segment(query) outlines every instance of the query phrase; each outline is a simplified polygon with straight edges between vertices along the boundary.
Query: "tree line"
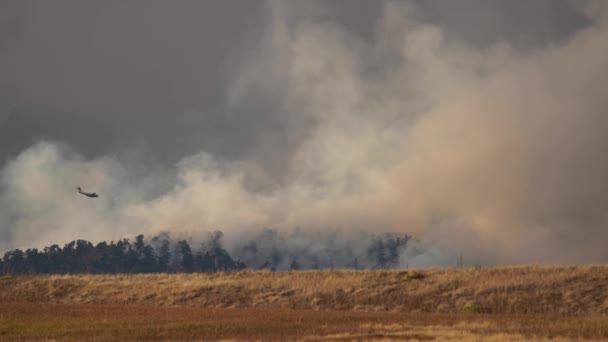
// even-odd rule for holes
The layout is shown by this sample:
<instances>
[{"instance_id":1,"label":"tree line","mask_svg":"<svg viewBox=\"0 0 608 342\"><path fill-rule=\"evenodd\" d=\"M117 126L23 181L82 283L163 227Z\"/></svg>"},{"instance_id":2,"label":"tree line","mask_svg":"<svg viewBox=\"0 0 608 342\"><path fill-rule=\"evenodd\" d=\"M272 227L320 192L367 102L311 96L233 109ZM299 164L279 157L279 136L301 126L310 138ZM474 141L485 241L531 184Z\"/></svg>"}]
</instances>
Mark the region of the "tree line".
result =
<instances>
[{"instance_id":1,"label":"tree line","mask_svg":"<svg viewBox=\"0 0 608 342\"><path fill-rule=\"evenodd\" d=\"M105 273L164 273L187 272L208 272L243 269L246 264L232 258L219 243L210 243L195 254L186 240L177 241L172 247L169 240L154 239L149 243L144 243L144 235L138 235L133 243L127 238L114 242L101 242L95 245L85 240L76 240L66 244L62 247L55 244L40 250L33 248L25 250L16 249L5 253L0 262L0 274L57 274L80 273L98 274Z\"/></svg>"},{"instance_id":2,"label":"tree line","mask_svg":"<svg viewBox=\"0 0 608 342\"><path fill-rule=\"evenodd\" d=\"M367 243L363 253L359 255L353 252L346 253L346 258L333 257L336 262L321 264L316 256L311 256L301 250L297 251L291 250L287 251L276 248L285 241L278 239L277 231L267 230L257 239L240 246L234 253L240 258L234 259L222 245L221 240L223 234L218 231L210 234L209 240L197 247L195 252L187 240L171 241L167 234L155 236L147 243L141 233L132 241L126 238L117 241L93 243L85 240L75 240L60 247L57 243L43 249L31 248L25 250L17 249L6 252L0 262L0 274L72 274L76 273L97 274L138 273L182 273L228 271L239 270L247 268L276 270L287 269L291 270L325 268L331 267L356 269L369 268L394 268L399 266L399 255L405 248L410 236L401 237L388 234L371 238ZM273 243L269 244L269 236ZM338 261L347 259L351 261Z\"/></svg>"}]
</instances>

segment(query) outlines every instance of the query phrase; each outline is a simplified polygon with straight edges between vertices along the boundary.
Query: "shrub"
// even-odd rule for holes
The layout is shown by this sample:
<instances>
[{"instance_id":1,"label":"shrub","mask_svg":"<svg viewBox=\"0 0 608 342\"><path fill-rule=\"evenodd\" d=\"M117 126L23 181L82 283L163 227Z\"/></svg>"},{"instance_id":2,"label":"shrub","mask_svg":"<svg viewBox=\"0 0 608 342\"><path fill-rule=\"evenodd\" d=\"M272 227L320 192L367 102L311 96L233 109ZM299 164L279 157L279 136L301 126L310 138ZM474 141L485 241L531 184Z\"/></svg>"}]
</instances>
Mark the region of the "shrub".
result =
<instances>
[{"instance_id":1,"label":"shrub","mask_svg":"<svg viewBox=\"0 0 608 342\"><path fill-rule=\"evenodd\" d=\"M415 272L411 272L413 273L408 273L406 277L407 281L419 280L424 278L424 275L421 273Z\"/></svg>"},{"instance_id":2,"label":"shrub","mask_svg":"<svg viewBox=\"0 0 608 342\"><path fill-rule=\"evenodd\" d=\"M478 303L472 302L468 302L463 306L462 311L465 313L480 313L481 311L481 307Z\"/></svg>"}]
</instances>

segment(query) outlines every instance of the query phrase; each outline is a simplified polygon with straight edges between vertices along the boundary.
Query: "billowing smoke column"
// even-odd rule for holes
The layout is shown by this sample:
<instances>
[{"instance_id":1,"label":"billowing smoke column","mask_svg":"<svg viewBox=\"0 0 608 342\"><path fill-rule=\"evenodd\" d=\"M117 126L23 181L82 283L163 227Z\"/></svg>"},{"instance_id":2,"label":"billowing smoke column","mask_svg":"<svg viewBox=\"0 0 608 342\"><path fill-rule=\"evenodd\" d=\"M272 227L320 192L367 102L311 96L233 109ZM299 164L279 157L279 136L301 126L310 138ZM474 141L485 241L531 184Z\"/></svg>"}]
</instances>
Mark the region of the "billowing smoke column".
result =
<instances>
[{"instance_id":1,"label":"billowing smoke column","mask_svg":"<svg viewBox=\"0 0 608 342\"><path fill-rule=\"evenodd\" d=\"M415 257L419 265L454 265L454 257L461 254L473 264L498 264L532 262L608 262L605 242L608 237L608 93L608 13L603 1L575 2L590 23L560 42L531 49L520 49L501 40L481 47L448 35L441 27L418 20L416 7L408 2L387 2L371 42L361 40L320 13L286 1L269 2L269 25L261 43L235 70L234 80L227 94L226 113L247 125L256 123L247 114L267 110L276 114L236 159L202 151L185 158L170 168L132 163L113 155L86 160L68 146L53 142L39 142L6 164L1 172L0 225L3 237L0 248L26 247L82 238L93 240L110 239L142 232L149 236L168 229L173 235L200 236L216 229L224 231L227 248L242 251L237 257L260 261L268 257L247 255L247 242L256 241L288 249L313 249L321 243L311 231L342 231L334 243L346 245L343 250L356 250L358 232L410 234L420 240L416 252L399 251L402 264ZM98 192L101 197L92 201L73 194L79 185ZM290 233L295 226L303 233L271 236L263 228ZM314 264L313 256L301 261ZM319 255L305 250L300 255Z\"/></svg>"}]
</instances>

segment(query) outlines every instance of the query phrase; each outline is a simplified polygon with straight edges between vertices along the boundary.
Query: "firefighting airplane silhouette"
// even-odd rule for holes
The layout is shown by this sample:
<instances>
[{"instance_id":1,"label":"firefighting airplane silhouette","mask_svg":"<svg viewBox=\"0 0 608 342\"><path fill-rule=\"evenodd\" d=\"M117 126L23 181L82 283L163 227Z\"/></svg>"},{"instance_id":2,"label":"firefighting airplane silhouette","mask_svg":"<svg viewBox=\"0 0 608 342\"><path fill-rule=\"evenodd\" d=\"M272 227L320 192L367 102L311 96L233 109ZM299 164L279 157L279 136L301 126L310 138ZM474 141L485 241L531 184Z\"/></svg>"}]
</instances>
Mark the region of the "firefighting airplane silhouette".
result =
<instances>
[{"instance_id":1,"label":"firefighting airplane silhouette","mask_svg":"<svg viewBox=\"0 0 608 342\"><path fill-rule=\"evenodd\" d=\"M83 192L81 188L79 187L77 187L79 193L83 195L91 198L95 198L100 197L95 193L93 193Z\"/></svg>"}]
</instances>

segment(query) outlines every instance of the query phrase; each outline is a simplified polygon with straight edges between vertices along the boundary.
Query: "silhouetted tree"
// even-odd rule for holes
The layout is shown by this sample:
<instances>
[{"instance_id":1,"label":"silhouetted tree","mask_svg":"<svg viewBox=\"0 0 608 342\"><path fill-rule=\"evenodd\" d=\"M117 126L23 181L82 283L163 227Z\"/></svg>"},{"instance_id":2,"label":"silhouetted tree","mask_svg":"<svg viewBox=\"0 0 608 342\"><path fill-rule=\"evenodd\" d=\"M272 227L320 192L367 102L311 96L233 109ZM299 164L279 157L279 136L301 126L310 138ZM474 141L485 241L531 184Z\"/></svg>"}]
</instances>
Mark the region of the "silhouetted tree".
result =
<instances>
[{"instance_id":1,"label":"silhouetted tree","mask_svg":"<svg viewBox=\"0 0 608 342\"><path fill-rule=\"evenodd\" d=\"M135 250L139 255L143 255L143 251L145 247L144 239L144 235L143 234L139 234L141 235L136 236L136 240L134 244L133 243L133 247Z\"/></svg>"},{"instance_id":2,"label":"silhouetted tree","mask_svg":"<svg viewBox=\"0 0 608 342\"><path fill-rule=\"evenodd\" d=\"M3 260L7 269L7 273L12 274L22 274L27 272L25 261L25 255L23 251L19 249L14 249L16 250L10 251L5 253Z\"/></svg>"},{"instance_id":3,"label":"silhouetted tree","mask_svg":"<svg viewBox=\"0 0 608 342\"><path fill-rule=\"evenodd\" d=\"M190 246L186 240L182 240L177 243L177 250L178 254L181 258L179 265L180 265L182 271L188 272L192 272L194 267L194 257L191 250Z\"/></svg>"},{"instance_id":4,"label":"silhouetted tree","mask_svg":"<svg viewBox=\"0 0 608 342\"><path fill-rule=\"evenodd\" d=\"M167 272L169 269L169 263L171 256L169 244L169 240L163 240L161 243L158 260L157 269L158 272Z\"/></svg>"},{"instance_id":5,"label":"silhouetted tree","mask_svg":"<svg viewBox=\"0 0 608 342\"><path fill-rule=\"evenodd\" d=\"M157 262L155 252L152 246L148 245L145 245L142 250L142 254L139 265L140 272L149 273L154 272L156 268L156 264Z\"/></svg>"}]
</instances>

